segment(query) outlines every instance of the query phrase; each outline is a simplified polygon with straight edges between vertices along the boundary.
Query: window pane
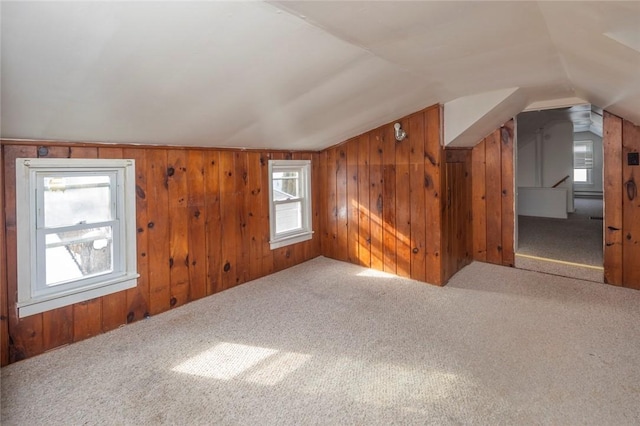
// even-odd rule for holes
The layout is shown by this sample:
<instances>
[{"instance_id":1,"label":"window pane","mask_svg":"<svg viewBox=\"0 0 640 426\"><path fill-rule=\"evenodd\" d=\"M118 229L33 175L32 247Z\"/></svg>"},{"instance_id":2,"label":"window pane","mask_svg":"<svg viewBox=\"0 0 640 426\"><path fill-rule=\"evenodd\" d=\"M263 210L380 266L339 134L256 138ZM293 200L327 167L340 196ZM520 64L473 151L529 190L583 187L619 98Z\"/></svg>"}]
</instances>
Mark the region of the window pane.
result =
<instances>
[{"instance_id":1,"label":"window pane","mask_svg":"<svg viewBox=\"0 0 640 426\"><path fill-rule=\"evenodd\" d=\"M285 200L291 198L297 198L301 196L300 183L300 172L296 171L289 171L285 172L273 172L273 196L274 200Z\"/></svg>"},{"instance_id":2,"label":"window pane","mask_svg":"<svg viewBox=\"0 0 640 426\"><path fill-rule=\"evenodd\" d=\"M593 141L574 141L574 168L578 169L591 168L593 167Z\"/></svg>"},{"instance_id":3,"label":"window pane","mask_svg":"<svg viewBox=\"0 0 640 426\"><path fill-rule=\"evenodd\" d=\"M587 169L574 169L574 182L582 183L586 183L587 181Z\"/></svg>"},{"instance_id":4,"label":"window pane","mask_svg":"<svg viewBox=\"0 0 640 426\"><path fill-rule=\"evenodd\" d=\"M44 176L44 227L50 227L67 226L82 223L93 223L112 220L111 197L111 175L83 175L78 176Z\"/></svg>"},{"instance_id":5,"label":"window pane","mask_svg":"<svg viewBox=\"0 0 640 426\"><path fill-rule=\"evenodd\" d=\"M111 227L98 227L100 228L87 229L56 233L46 234L46 285L50 286L92 275L113 272L113 258L112 251L113 235Z\"/></svg>"},{"instance_id":6,"label":"window pane","mask_svg":"<svg viewBox=\"0 0 640 426\"><path fill-rule=\"evenodd\" d=\"M300 201L284 204L279 204L275 206L276 214L276 234L281 233L302 228L302 203Z\"/></svg>"}]
</instances>

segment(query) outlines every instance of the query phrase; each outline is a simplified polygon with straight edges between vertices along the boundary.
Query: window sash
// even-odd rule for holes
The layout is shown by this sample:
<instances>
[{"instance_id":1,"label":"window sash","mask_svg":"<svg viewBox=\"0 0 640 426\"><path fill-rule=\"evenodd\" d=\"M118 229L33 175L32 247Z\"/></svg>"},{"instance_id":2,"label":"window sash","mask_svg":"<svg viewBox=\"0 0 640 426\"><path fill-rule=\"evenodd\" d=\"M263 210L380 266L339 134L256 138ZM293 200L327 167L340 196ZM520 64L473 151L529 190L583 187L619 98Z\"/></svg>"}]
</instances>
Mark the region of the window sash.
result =
<instances>
[{"instance_id":1,"label":"window sash","mask_svg":"<svg viewBox=\"0 0 640 426\"><path fill-rule=\"evenodd\" d=\"M300 202L305 200L305 197L298 197L294 198L289 198L282 200L273 200L273 203L277 205L284 204Z\"/></svg>"},{"instance_id":2,"label":"window sash","mask_svg":"<svg viewBox=\"0 0 640 426\"><path fill-rule=\"evenodd\" d=\"M276 237L281 237L289 235L294 235L298 234L306 229L305 222L305 199L296 199L298 200L276 203L275 205L276 219L275 217L276 226L275 233ZM293 228L290 228L283 231L278 231L278 219L279 219L277 206L285 206L287 205L299 205L299 211L297 207L295 208L296 216L299 214L299 218L296 217L296 221L299 219L300 225ZM280 213L283 214L282 210Z\"/></svg>"},{"instance_id":3,"label":"window sash","mask_svg":"<svg viewBox=\"0 0 640 426\"><path fill-rule=\"evenodd\" d=\"M54 294L60 291L73 289L93 284L106 279L119 276L124 273L124 252L119 249L122 240L121 229L121 224L119 220L110 221L88 224L81 224L60 228L45 228L36 230L36 257L38 261L36 265L36 278L35 285L32 289L32 295L35 296ZM81 277L58 282L51 284L47 284L47 255L46 250L51 247L46 245L46 236L51 234L88 229L99 228L100 227L109 227L112 229L111 264L111 270L87 275ZM69 241L68 244L59 244L63 247L73 242Z\"/></svg>"},{"instance_id":4,"label":"window sash","mask_svg":"<svg viewBox=\"0 0 640 426\"><path fill-rule=\"evenodd\" d=\"M36 183L36 190L37 228L47 227L50 228L68 226L73 223L65 223L58 225L46 225L47 218L46 216L47 206L45 196L46 191L45 186L45 178L76 178L105 176L109 178L109 183L91 184L80 186L83 188L108 188L109 199L108 212L108 217L104 217L99 220L94 220L94 222L116 219L118 215L117 206L118 205L117 192L119 182L123 179L121 171L115 170L89 171L54 171L48 170L44 171L38 171L35 173ZM70 190L79 189L80 187L76 185L71 185L64 190ZM86 218L86 223L91 223L90 218Z\"/></svg>"},{"instance_id":5,"label":"window sash","mask_svg":"<svg viewBox=\"0 0 640 426\"><path fill-rule=\"evenodd\" d=\"M127 159L47 159L17 158L16 163L16 198L18 242L17 246L18 298L18 314L20 318L128 289L136 286L137 266L136 238L135 161ZM96 183L94 187L104 195L105 186L109 187L109 208L111 217L104 221L108 213L104 202L94 219L61 225L61 221L54 222L56 226L44 226L44 177L91 176L110 176L109 182ZM102 252L108 262L98 263L90 274L73 279L46 284L46 264L47 258L46 235L106 227L106 235L97 235L95 241L104 236L110 243L110 252ZM64 270L58 277L66 278ZM97 251L105 246L96 246ZM81 268L86 272L92 268ZM91 260L96 253L90 253ZM55 201L50 206L56 207ZM74 218L68 222L78 220Z\"/></svg>"},{"instance_id":6,"label":"window sash","mask_svg":"<svg viewBox=\"0 0 640 426\"><path fill-rule=\"evenodd\" d=\"M594 164L593 153L593 141L575 141L574 144L574 169L592 169Z\"/></svg>"},{"instance_id":7,"label":"window sash","mask_svg":"<svg viewBox=\"0 0 640 426\"><path fill-rule=\"evenodd\" d=\"M297 239L311 234L311 223L310 210L311 212L310 164L310 160L270 160L269 164L270 172L269 174L270 178L269 184L270 194L270 242L272 245L272 249L284 245L283 242L290 240L290 243L295 243ZM300 218L301 226L294 229L289 229L285 231L277 232L277 217L276 206L281 206L288 204L300 204ZM275 194L274 181L283 179L296 179L299 196L278 200L275 199ZM275 175L287 172L296 173L297 177L289 177L285 178Z\"/></svg>"},{"instance_id":8,"label":"window sash","mask_svg":"<svg viewBox=\"0 0 640 426\"><path fill-rule=\"evenodd\" d=\"M118 193L118 183L123 181L123 170L77 171L68 170L60 171L43 170L35 172L36 186L36 196L35 203L36 213L35 246L35 255L38 260L35 269L35 283L32 287L32 296L40 296L54 294L60 291L82 287L122 274L124 265L123 252L119 249L124 237L121 232L125 228L119 224L124 216L124 209L122 197ZM110 227L112 231L111 271L93 274L57 283L53 285L47 284L47 253L46 236L53 233L60 233L95 228ZM110 181L109 188L110 203L109 207L112 220L104 221L83 221L77 224L62 226L45 226L45 219L44 179L50 177L83 177L85 176L108 176Z\"/></svg>"}]
</instances>

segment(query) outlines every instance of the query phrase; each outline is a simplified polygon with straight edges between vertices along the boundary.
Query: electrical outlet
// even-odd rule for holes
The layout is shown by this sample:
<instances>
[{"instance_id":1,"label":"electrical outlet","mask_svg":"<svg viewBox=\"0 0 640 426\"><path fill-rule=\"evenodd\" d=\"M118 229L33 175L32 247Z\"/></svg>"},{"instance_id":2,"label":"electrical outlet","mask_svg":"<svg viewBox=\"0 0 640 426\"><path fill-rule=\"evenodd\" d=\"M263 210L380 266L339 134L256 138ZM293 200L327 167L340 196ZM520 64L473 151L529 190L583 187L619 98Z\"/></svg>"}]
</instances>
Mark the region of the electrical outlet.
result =
<instances>
[{"instance_id":1,"label":"electrical outlet","mask_svg":"<svg viewBox=\"0 0 640 426\"><path fill-rule=\"evenodd\" d=\"M635 166L640 165L640 154L637 152L631 152L633 153L628 153L628 165L631 166Z\"/></svg>"}]
</instances>

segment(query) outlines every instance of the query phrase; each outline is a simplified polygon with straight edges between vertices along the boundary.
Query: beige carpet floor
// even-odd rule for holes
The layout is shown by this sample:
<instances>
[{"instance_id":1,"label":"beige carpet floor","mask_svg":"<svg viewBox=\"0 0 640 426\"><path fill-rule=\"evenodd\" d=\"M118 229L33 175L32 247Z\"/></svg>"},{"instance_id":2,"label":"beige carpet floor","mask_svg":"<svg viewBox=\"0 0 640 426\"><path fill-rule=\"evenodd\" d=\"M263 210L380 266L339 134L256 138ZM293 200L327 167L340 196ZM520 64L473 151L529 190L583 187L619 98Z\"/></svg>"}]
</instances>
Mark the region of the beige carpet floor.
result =
<instances>
[{"instance_id":1,"label":"beige carpet floor","mask_svg":"<svg viewBox=\"0 0 640 426\"><path fill-rule=\"evenodd\" d=\"M214 425L337 424L470 424L631 425L640 423L640 292L636 291L476 262L461 270L444 289L394 277L321 257L290 269L189 304L141 322L2 368L1 373L2 425L151 424Z\"/></svg>"},{"instance_id":2,"label":"beige carpet floor","mask_svg":"<svg viewBox=\"0 0 640 426\"><path fill-rule=\"evenodd\" d=\"M603 221L591 217L603 217L603 200L576 198L575 203L575 212L569 214L567 219L561 219L521 216L518 217L518 253L523 254L601 267L603 266Z\"/></svg>"}]
</instances>

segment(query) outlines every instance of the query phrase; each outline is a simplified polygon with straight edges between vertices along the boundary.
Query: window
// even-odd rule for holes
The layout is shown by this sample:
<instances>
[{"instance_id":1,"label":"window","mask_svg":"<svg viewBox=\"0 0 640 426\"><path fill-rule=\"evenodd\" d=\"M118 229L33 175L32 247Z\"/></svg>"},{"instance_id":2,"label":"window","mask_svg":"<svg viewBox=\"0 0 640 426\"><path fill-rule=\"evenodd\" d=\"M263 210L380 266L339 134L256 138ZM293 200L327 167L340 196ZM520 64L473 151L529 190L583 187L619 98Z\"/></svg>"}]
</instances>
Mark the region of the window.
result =
<instances>
[{"instance_id":1,"label":"window","mask_svg":"<svg viewBox=\"0 0 640 426\"><path fill-rule=\"evenodd\" d=\"M133 160L71 159L16 159L16 197L18 244L18 312L22 317L102 296L136 286L136 251L135 216L135 165Z\"/></svg>"},{"instance_id":2,"label":"window","mask_svg":"<svg viewBox=\"0 0 640 426\"><path fill-rule=\"evenodd\" d=\"M269 160L269 166L270 184L269 188L270 202L270 243L272 249L312 239L312 232L310 188L310 160Z\"/></svg>"},{"instance_id":3,"label":"window","mask_svg":"<svg viewBox=\"0 0 640 426\"><path fill-rule=\"evenodd\" d=\"M574 141L574 183L579 183L588 184L592 182L593 156L593 142L590 140L586 140L582 141Z\"/></svg>"}]
</instances>

